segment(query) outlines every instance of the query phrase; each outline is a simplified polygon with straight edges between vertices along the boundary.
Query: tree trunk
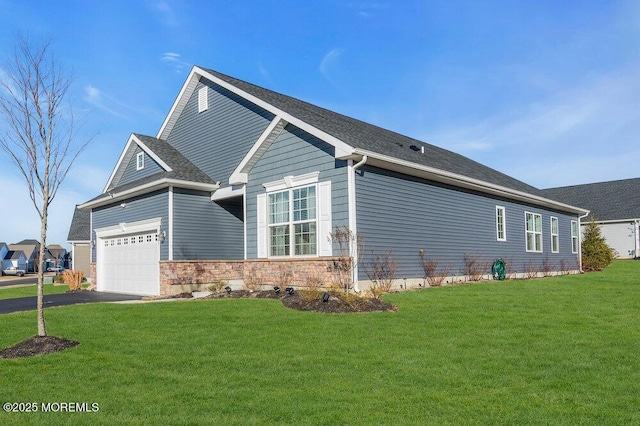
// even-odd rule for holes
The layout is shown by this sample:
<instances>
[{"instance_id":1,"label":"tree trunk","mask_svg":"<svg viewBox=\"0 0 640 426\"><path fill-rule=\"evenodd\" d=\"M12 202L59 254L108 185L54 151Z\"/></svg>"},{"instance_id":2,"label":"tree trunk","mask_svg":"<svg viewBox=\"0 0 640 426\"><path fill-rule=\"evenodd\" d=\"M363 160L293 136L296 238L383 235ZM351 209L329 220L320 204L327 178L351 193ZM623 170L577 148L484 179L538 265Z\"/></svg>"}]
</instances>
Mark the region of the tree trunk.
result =
<instances>
[{"instance_id":1,"label":"tree trunk","mask_svg":"<svg viewBox=\"0 0 640 426\"><path fill-rule=\"evenodd\" d=\"M42 267L44 260L44 256L46 244L47 218L48 205L47 205L46 200L43 207L43 214L41 220L41 236L40 241L41 241L38 259L38 274L37 297L37 312L38 336L47 336L44 314L43 298L44 270Z\"/></svg>"}]
</instances>

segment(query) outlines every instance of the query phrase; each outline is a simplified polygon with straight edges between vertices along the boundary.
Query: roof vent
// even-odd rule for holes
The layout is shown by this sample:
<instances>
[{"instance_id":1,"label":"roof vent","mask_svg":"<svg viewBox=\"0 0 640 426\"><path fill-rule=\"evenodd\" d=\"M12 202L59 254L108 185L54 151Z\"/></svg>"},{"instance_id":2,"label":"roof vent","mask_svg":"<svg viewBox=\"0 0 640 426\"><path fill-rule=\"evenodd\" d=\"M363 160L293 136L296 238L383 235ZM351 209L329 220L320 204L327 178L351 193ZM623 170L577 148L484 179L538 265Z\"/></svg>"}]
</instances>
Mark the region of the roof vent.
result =
<instances>
[{"instance_id":1,"label":"roof vent","mask_svg":"<svg viewBox=\"0 0 640 426\"><path fill-rule=\"evenodd\" d=\"M420 149L421 148L415 145L410 145L410 149L412 149L414 151L419 151Z\"/></svg>"}]
</instances>

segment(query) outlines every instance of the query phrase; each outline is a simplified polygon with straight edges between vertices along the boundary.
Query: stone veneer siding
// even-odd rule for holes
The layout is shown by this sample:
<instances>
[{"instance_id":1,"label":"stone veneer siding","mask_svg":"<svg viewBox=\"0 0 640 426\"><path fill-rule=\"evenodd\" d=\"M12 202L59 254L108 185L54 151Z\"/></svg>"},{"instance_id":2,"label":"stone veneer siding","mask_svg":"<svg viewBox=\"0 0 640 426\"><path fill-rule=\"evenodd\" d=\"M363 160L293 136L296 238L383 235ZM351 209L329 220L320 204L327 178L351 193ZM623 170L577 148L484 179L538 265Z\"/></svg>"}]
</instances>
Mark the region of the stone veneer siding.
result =
<instances>
[{"instance_id":1,"label":"stone veneer siding","mask_svg":"<svg viewBox=\"0 0 640 426\"><path fill-rule=\"evenodd\" d=\"M171 295L198 290L205 290L214 283L221 280L226 281L231 288L238 289L246 288L245 284L247 280L260 284L265 288L271 288L276 285L290 285L294 287L304 287L309 285L309 279L319 280L323 287L333 286L336 275L336 266L343 264L340 257L309 259L272 259L204 261L160 261L160 295Z\"/></svg>"}]
</instances>

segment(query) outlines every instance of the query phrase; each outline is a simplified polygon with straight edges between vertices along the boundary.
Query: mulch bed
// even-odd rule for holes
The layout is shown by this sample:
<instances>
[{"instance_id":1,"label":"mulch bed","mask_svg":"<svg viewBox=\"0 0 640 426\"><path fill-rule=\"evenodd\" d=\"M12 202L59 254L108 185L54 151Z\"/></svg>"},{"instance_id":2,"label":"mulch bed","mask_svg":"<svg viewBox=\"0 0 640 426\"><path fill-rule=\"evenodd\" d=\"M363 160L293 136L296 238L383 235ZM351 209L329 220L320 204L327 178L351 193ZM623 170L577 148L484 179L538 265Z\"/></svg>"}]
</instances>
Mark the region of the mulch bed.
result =
<instances>
[{"instance_id":1,"label":"mulch bed","mask_svg":"<svg viewBox=\"0 0 640 426\"><path fill-rule=\"evenodd\" d=\"M34 336L15 345L0 351L0 358L9 359L21 358L52 353L60 351L77 346L80 342L51 336Z\"/></svg>"},{"instance_id":2,"label":"mulch bed","mask_svg":"<svg viewBox=\"0 0 640 426\"><path fill-rule=\"evenodd\" d=\"M283 305L289 308L304 311L309 311L325 313L344 313L367 312L395 312L398 308L380 299L359 297L354 295L346 295L341 292L333 292L329 293L329 299L326 303L322 300L323 292L299 292L297 291L290 295L283 291L278 294L273 291L262 291L234 290L229 293L221 291L206 297L215 299L228 298L260 298L279 299Z\"/></svg>"}]
</instances>

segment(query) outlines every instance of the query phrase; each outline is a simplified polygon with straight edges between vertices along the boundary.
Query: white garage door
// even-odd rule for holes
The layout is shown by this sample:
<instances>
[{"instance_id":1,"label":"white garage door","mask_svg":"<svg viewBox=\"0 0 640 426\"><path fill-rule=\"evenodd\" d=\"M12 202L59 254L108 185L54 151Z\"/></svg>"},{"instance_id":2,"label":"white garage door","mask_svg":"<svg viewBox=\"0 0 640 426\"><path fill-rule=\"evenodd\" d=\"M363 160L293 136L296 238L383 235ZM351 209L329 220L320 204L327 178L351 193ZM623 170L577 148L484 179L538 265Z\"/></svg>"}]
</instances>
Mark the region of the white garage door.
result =
<instances>
[{"instance_id":1,"label":"white garage door","mask_svg":"<svg viewBox=\"0 0 640 426\"><path fill-rule=\"evenodd\" d=\"M135 294L142 295L159 295L159 249L158 232L150 232L109 237L100 239L99 244L98 260L99 276L97 286L100 291Z\"/></svg>"}]
</instances>

